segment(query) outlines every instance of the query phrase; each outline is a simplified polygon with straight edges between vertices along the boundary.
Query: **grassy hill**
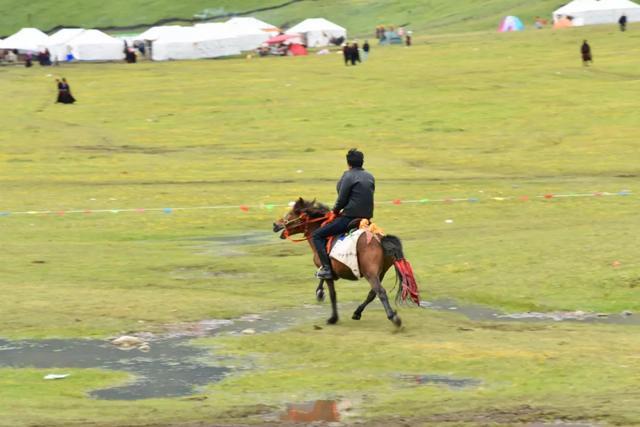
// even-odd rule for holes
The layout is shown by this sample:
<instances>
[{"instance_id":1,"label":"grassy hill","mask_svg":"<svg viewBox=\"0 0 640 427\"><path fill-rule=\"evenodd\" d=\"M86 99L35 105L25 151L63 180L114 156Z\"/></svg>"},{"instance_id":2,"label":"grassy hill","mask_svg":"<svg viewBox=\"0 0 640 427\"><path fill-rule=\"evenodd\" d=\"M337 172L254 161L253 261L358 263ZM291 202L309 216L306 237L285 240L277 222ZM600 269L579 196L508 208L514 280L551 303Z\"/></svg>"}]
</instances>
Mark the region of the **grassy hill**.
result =
<instances>
[{"instance_id":1,"label":"grassy hill","mask_svg":"<svg viewBox=\"0 0 640 427\"><path fill-rule=\"evenodd\" d=\"M281 8L250 14L280 26L286 26L306 18L323 16L348 28L352 35L367 35L376 24L396 25L409 24L415 30L422 32L450 32L488 30L495 29L502 16L512 14L519 16L529 23L535 15L549 16L552 11L561 4L563 0L542 0L533 2L518 0L394 0L390 1L376 0L302 0L295 2L284 0L188 0L178 2L171 0L111 0L107 2L100 2L81 0L62 0L55 2L43 0L28 2L21 0L1 0L0 5L0 34L8 35L25 26L33 26L46 30L58 25L90 27L102 27L150 24L166 18L190 19L206 11L212 16L227 14L242 14L248 11L288 4Z\"/></svg>"}]
</instances>

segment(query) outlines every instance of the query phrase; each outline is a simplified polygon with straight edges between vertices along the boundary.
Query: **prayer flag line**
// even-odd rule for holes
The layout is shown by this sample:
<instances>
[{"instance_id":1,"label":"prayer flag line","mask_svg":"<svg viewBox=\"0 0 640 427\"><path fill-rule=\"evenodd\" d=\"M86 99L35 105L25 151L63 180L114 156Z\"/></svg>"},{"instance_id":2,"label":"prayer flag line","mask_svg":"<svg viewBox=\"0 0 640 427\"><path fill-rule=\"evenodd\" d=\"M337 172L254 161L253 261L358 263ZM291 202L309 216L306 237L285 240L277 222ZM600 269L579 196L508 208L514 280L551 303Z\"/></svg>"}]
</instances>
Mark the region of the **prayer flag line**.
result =
<instances>
[{"instance_id":1,"label":"prayer flag line","mask_svg":"<svg viewBox=\"0 0 640 427\"><path fill-rule=\"evenodd\" d=\"M219 205L184 207L140 208L83 209L55 210L6 211L0 211L0 217L5 217L13 215L48 215L52 214L62 216L68 214L74 214L81 213L85 214L100 213L110 213L114 214L136 212L136 213L155 212L162 212L166 214L170 214L176 211L183 211L229 209L236 209L246 213L253 209L265 209L270 211L277 207L287 207L291 206L293 202L285 204L233 205ZM529 196L525 195L519 196L489 197L485 199L491 201L511 201L515 200L524 201L528 201L532 199L546 199L575 198L596 197L629 196L633 194L630 190L623 190L618 192L571 193L567 194L556 194L550 193L542 195ZM396 199L388 201L381 201L374 203L378 205L424 204L433 203L453 203L466 202L477 203L483 201L482 199L475 197L469 197L463 198L458 197L452 198L427 199L429 198L404 200L400 199Z\"/></svg>"}]
</instances>

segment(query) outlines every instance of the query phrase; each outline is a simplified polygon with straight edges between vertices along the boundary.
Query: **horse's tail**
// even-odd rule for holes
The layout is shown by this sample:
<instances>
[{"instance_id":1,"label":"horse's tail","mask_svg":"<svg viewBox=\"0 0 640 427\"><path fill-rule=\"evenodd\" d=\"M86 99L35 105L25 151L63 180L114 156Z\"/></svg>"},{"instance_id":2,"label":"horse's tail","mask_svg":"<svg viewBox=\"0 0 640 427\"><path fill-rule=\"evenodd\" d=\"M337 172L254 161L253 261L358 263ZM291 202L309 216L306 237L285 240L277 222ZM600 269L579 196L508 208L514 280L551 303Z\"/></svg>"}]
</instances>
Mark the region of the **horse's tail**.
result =
<instances>
[{"instance_id":1,"label":"horse's tail","mask_svg":"<svg viewBox=\"0 0 640 427\"><path fill-rule=\"evenodd\" d=\"M420 299L418 287L411 264L405 258L403 253L402 244L399 238L395 236L389 235L381 238L381 244L383 249L384 255L392 258L396 273L396 283L398 286L398 291L396 295L396 301L406 302L409 297L415 304L420 305Z\"/></svg>"}]
</instances>

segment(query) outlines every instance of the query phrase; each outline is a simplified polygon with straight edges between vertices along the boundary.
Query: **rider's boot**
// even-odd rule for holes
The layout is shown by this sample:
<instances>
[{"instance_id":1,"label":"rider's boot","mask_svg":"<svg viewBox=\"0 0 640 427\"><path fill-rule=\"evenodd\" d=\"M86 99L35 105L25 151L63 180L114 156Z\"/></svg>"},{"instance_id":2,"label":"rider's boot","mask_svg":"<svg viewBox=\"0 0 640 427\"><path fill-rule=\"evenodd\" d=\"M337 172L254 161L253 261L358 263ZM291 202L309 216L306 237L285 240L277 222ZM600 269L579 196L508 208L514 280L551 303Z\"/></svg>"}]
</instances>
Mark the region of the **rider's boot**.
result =
<instances>
[{"instance_id":1,"label":"rider's boot","mask_svg":"<svg viewBox=\"0 0 640 427\"><path fill-rule=\"evenodd\" d=\"M330 267L326 265L322 265L318 270L316 274L316 277L320 279L333 279L333 273Z\"/></svg>"}]
</instances>

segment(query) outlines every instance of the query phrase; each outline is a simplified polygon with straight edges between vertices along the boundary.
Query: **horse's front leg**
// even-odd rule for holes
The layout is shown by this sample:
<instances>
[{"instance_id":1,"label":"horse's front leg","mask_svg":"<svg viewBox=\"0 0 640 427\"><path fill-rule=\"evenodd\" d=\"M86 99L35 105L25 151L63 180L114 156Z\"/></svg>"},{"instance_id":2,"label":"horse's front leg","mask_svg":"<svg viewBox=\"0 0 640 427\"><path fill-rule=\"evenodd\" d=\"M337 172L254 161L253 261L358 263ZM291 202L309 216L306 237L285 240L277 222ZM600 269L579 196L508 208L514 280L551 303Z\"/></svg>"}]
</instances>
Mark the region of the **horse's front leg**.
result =
<instances>
[{"instance_id":1,"label":"horse's front leg","mask_svg":"<svg viewBox=\"0 0 640 427\"><path fill-rule=\"evenodd\" d=\"M316 290L316 298L318 302L323 302L325 298L324 288L324 284L325 280L324 279L320 279L319 283Z\"/></svg>"},{"instance_id":2,"label":"horse's front leg","mask_svg":"<svg viewBox=\"0 0 640 427\"><path fill-rule=\"evenodd\" d=\"M326 280L329 290L330 297L331 301L332 311L332 315L327 321L328 324L335 324L338 322L337 299L337 297L335 289L334 280Z\"/></svg>"}]
</instances>

